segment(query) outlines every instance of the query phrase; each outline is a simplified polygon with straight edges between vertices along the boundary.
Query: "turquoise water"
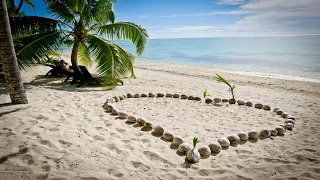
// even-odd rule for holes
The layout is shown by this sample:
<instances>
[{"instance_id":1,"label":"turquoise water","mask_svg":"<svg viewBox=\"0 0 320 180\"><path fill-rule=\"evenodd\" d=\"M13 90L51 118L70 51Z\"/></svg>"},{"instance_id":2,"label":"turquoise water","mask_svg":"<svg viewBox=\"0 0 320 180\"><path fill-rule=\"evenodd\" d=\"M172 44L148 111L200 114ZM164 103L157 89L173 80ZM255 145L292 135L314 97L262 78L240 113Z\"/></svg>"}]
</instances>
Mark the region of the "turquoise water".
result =
<instances>
[{"instance_id":1,"label":"turquoise water","mask_svg":"<svg viewBox=\"0 0 320 180\"><path fill-rule=\"evenodd\" d=\"M151 61L156 62L164 62L202 66L209 67L215 67L239 71L243 71L258 72L310 78L320 78L320 36L315 35L313 36L293 36L259 37L205 38L166 39L149 39L145 51L141 56L137 56L137 60ZM135 53L134 45L127 41L115 41L120 45L125 48L130 52Z\"/></svg>"}]
</instances>

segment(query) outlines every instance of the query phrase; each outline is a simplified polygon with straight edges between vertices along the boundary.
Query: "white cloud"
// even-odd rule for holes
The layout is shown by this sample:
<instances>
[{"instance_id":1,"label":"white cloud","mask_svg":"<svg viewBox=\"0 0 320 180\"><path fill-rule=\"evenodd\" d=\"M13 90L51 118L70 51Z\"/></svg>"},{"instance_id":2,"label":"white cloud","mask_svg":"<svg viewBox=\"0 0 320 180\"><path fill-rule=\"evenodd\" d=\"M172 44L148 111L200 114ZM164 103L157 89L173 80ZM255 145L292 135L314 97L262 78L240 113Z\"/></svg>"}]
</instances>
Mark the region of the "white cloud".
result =
<instances>
[{"instance_id":1,"label":"white cloud","mask_svg":"<svg viewBox=\"0 0 320 180\"><path fill-rule=\"evenodd\" d=\"M245 0L218 0L217 4L230 5L238 5L243 4L247 1Z\"/></svg>"}]
</instances>

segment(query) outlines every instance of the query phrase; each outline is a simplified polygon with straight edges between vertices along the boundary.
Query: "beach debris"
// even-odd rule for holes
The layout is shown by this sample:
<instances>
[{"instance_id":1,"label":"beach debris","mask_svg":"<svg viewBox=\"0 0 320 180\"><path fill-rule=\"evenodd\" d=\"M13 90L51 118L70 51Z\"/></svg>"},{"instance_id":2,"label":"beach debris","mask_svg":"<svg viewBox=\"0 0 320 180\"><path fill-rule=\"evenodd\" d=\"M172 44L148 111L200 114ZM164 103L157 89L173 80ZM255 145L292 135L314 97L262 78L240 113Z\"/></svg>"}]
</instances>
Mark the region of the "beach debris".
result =
<instances>
[{"instance_id":1,"label":"beach debris","mask_svg":"<svg viewBox=\"0 0 320 180\"><path fill-rule=\"evenodd\" d=\"M109 107L113 108L112 109L111 114L114 115L118 115L119 110L114 106L113 105Z\"/></svg>"},{"instance_id":2,"label":"beach debris","mask_svg":"<svg viewBox=\"0 0 320 180\"><path fill-rule=\"evenodd\" d=\"M170 98L173 96L171 93L168 93L164 96Z\"/></svg>"},{"instance_id":3,"label":"beach debris","mask_svg":"<svg viewBox=\"0 0 320 180\"><path fill-rule=\"evenodd\" d=\"M253 130L249 131L248 135L250 139L258 139L259 135L259 132L256 130Z\"/></svg>"},{"instance_id":4,"label":"beach debris","mask_svg":"<svg viewBox=\"0 0 320 180\"><path fill-rule=\"evenodd\" d=\"M263 107L264 106L260 103L258 103L253 106L257 109L262 109Z\"/></svg>"},{"instance_id":5,"label":"beach debris","mask_svg":"<svg viewBox=\"0 0 320 180\"><path fill-rule=\"evenodd\" d=\"M262 109L265 110L270 111L271 109L269 105L264 105Z\"/></svg>"},{"instance_id":6,"label":"beach debris","mask_svg":"<svg viewBox=\"0 0 320 180\"><path fill-rule=\"evenodd\" d=\"M151 93L148 93L148 97L155 97L155 94Z\"/></svg>"},{"instance_id":7,"label":"beach debris","mask_svg":"<svg viewBox=\"0 0 320 180\"><path fill-rule=\"evenodd\" d=\"M240 142L240 138L237 134L233 134L231 135L230 135L227 137L230 143L233 144L238 144Z\"/></svg>"},{"instance_id":8,"label":"beach debris","mask_svg":"<svg viewBox=\"0 0 320 180\"><path fill-rule=\"evenodd\" d=\"M215 98L213 99L214 103L220 103L221 101L221 99L219 98ZM226 103L228 101L227 99Z\"/></svg>"},{"instance_id":9,"label":"beach debris","mask_svg":"<svg viewBox=\"0 0 320 180\"><path fill-rule=\"evenodd\" d=\"M173 94L173 98L179 98L181 96L178 94Z\"/></svg>"},{"instance_id":10,"label":"beach debris","mask_svg":"<svg viewBox=\"0 0 320 180\"><path fill-rule=\"evenodd\" d=\"M148 95L144 93L143 94L142 92L141 97L148 97Z\"/></svg>"},{"instance_id":11,"label":"beach debris","mask_svg":"<svg viewBox=\"0 0 320 180\"><path fill-rule=\"evenodd\" d=\"M287 119L291 119L295 121L295 117L291 115L287 115L286 118Z\"/></svg>"},{"instance_id":12,"label":"beach debris","mask_svg":"<svg viewBox=\"0 0 320 180\"><path fill-rule=\"evenodd\" d=\"M291 123L287 123L286 125L287 129L291 131L292 130L293 130L294 125Z\"/></svg>"},{"instance_id":13,"label":"beach debris","mask_svg":"<svg viewBox=\"0 0 320 180\"><path fill-rule=\"evenodd\" d=\"M178 146L178 151L181 153L185 154L191 150L191 145L187 143L183 143Z\"/></svg>"},{"instance_id":14,"label":"beach debris","mask_svg":"<svg viewBox=\"0 0 320 180\"><path fill-rule=\"evenodd\" d=\"M271 129L270 132L271 136L277 136L278 132L276 129Z\"/></svg>"},{"instance_id":15,"label":"beach debris","mask_svg":"<svg viewBox=\"0 0 320 180\"><path fill-rule=\"evenodd\" d=\"M124 100L124 97L122 96L118 96L120 100Z\"/></svg>"},{"instance_id":16,"label":"beach debris","mask_svg":"<svg viewBox=\"0 0 320 180\"><path fill-rule=\"evenodd\" d=\"M162 135L164 132L163 126L162 128L160 125L156 125L153 129L153 133L160 135Z\"/></svg>"},{"instance_id":17,"label":"beach debris","mask_svg":"<svg viewBox=\"0 0 320 180\"><path fill-rule=\"evenodd\" d=\"M245 101L239 100L237 102L238 105L245 105Z\"/></svg>"},{"instance_id":18,"label":"beach debris","mask_svg":"<svg viewBox=\"0 0 320 180\"><path fill-rule=\"evenodd\" d=\"M206 89L205 89L203 93L203 97L205 98L210 96L212 95L208 93Z\"/></svg>"},{"instance_id":19,"label":"beach debris","mask_svg":"<svg viewBox=\"0 0 320 180\"><path fill-rule=\"evenodd\" d=\"M177 146L178 146L183 143L183 139L179 136L175 136L173 139L173 144Z\"/></svg>"},{"instance_id":20,"label":"beach debris","mask_svg":"<svg viewBox=\"0 0 320 180\"><path fill-rule=\"evenodd\" d=\"M289 113L283 112L281 115L282 118L285 118L288 114Z\"/></svg>"},{"instance_id":21,"label":"beach debris","mask_svg":"<svg viewBox=\"0 0 320 180\"><path fill-rule=\"evenodd\" d=\"M118 114L119 118L123 119L127 119L128 117L128 113L124 111L118 111Z\"/></svg>"},{"instance_id":22,"label":"beach debris","mask_svg":"<svg viewBox=\"0 0 320 180\"><path fill-rule=\"evenodd\" d=\"M221 151L222 147L220 143L218 142L212 142L214 143L210 143L209 146L209 147L213 153L219 153Z\"/></svg>"},{"instance_id":23,"label":"beach debris","mask_svg":"<svg viewBox=\"0 0 320 180\"><path fill-rule=\"evenodd\" d=\"M285 124L291 123L292 125L293 123L293 127L295 125L295 121L291 119L287 119L285 122Z\"/></svg>"},{"instance_id":24,"label":"beach debris","mask_svg":"<svg viewBox=\"0 0 320 180\"><path fill-rule=\"evenodd\" d=\"M188 161L196 163L200 161L201 156L199 152L195 149L196 144L199 142L197 137L194 137L193 142L193 147L195 147L187 152L187 156L186 157Z\"/></svg>"},{"instance_id":25,"label":"beach debris","mask_svg":"<svg viewBox=\"0 0 320 180\"><path fill-rule=\"evenodd\" d=\"M153 126L152 122L150 122L146 121L144 124L144 128L152 128Z\"/></svg>"},{"instance_id":26,"label":"beach debris","mask_svg":"<svg viewBox=\"0 0 320 180\"><path fill-rule=\"evenodd\" d=\"M265 129L260 131L260 135L259 135L261 139L268 138L271 136L270 130Z\"/></svg>"},{"instance_id":27,"label":"beach debris","mask_svg":"<svg viewBox=\"0 0 320 180\"><path fill-rule=\"evenodd\" d=\"M199 152L201 156L209 156L211 153L211 149L207 146L200 146L202 147L198 148L198 152Z\"/></svg>"},{"instance_id":28,"label":"beach debris","mask_svg":"<svg viewBox=\"0 0 320 180\"><path fill-rule=\"evenodd\" d=\"M218 141L222 147L229 147L230 146L230 142L227 137L222 137L218 139Z\"/></svg>"},{"instance_id":29,"label":"beach debris","mask_svg":"<svg viewBox=\"0 0 320 180\"><path fill-rule=\"evenodd\" d=\"M190 97L189 95L188 100L195 100L195 97L191 96Z\"/></svg>"},{"instance_id":30,"label":"beach debris","mask_svg":"<svg viewBox=\"0 0 320 180\"><path fill-rule=\"evenodd\" d=\"M229 101L229 104L235 104L236 102L236 100L234 99L229 99L228 103Z\"/></svg>"},{"instance_id":31,"label":"beach debris","mask_svg":"<svg viewBox=\"0 0 320 180\"><path fill-rule=\"evenodd\" d=\"M138 93L137 92L134 96L134 98L140 98L142 96Z\"/></svg>"},{"instance_id":32,"label":"beach debris","mask_svg":"<svg viewBox=\"0 0 320 180\"><path fill-rule=\"evenodd\" d=\"M134 96L130 93L128 93L127 96L127 98L133 98Z\"/></svg>"},{"instance_id":33,"label":"beach debris","mask_svg":"<svg viewBox=\"0 0 320 180\"><path fill-rule=\"evenodd\" d=\"M284 112L283 111L282 109L278 109L277 111L276 109L276 114L279 115L280 115Z\"/></svg>"},{"instance_id":34,"label":"beach debris","mask_svg":"<svg viewBox=\"0 0 320 180\"><path fill-rule=\"evenodd\" d=\"M234 101L235 102L234 93L235 85L232 86L225 78L220 75L216 73L216 74L215 78L218 83L221 82L222 82L229 86L229 91L231 92L232 96L232 98ZM230 103L230 100L229 101L230 104L235 104L235 103Z\"/></svg>"},{"instance_id":35,"label":"beach debris","mask_svg":"<svg viewBox=\"0 0 320 180\"><path fill-rule=\"evenodd\" d=\"M174 137L174 134L172 132L168 131L164 131L162 135L163 138L169 141L172 141Z\"/></svg>"},{"instance_id":36,"label":"beach debris","mask_svg":"<svg viewBox=\"0 0 320 180\"><path fill-rule=\"evenodd\" d=\"M277 131L279 135L284 135L285 131L285 128L281 126L279 126L275 128Z\"/></svg>"},{"instance_id":37,"label":"beach debris","mask_svg":"<svg viewBox=\"0 0 320 180\"><path fill-rule=\"evenodd\" d=\"M247 141L249 137L248 134L249 133L244 132L240 132L239 134L238 132L238 135L241 141Z\"/></svg>"},{"instance_id":38,"label":"beach debris","mask_svg":"<svg viewBox=\"0 0 320 180\"><path fill-rule=\"evenodd\" d=\"M273 112L275 112L281 108L274 108Z\"/></svg>"},{"instance_id":39,"label":"beach debris","mask_svg":"<svg viewBox=\"0 0 320 180\"><path fill-rule=\"evenodd\" d=\"M157 97L164 97L164 94L162 93L157 93Z\"/></svg>"},{"instance_id":40,"label":"beach debris","mask_svg":"<svg viewBox=\"0 0 320 180\"><path fill-rule=\"evenodd\" d=\"M254 106L253 105L253 103L249 101L248 102L247 101L245 105L247 106L250 107Z\"/></svg>"},{"instance_id":41,"label":"beach debris","mask_svg":"<svg viewBox=\"0 0 320 180\"><path fill-rule=\"evenodd\" d=\"M119 102L120 100L121 99L117 96L115 96L112 98L116 101L114 102Z\"/></svg>"},{"instance_id":42,"label":"beach debris","mask_svg":"<svg viewBox=\"0 0 320 180\"><path fill-rule=\"evenodd\" d=\"M222 99L222 102L225 103L229 101L228 99Z\"/></svg>"},{"instance_id":43,"label":"beach debris","mask_svg":"<svg viewBox=\"0 0 320 180\"><path fill-rule=\"evenodd\" d=\"M129 114L128 119L127 121L133 123L135 123L137 119L135 116L130 115Z\"/></svg>"},{"instance_id":44,"label":"beach debris","mask_svg":"<svg viewBox=\"0 0 320 180\"><path fill-rule=\"evenodd\" d=\"M139 126L144 126L144 124L146 121L145 120L141 118L137 118L137 120L136 121Z\"/></svg>"},{"instance_id":45,"label":"beach debris","mask_svg":"<svg viewBox=\"0 0 320 180\"><path fill-rule=\"evenodd\" d=\"M188 99L188 96L183 94L183 95L180 96L181 99Z\"/></svg>"},{"instance_id":46,"label":"beach debris","mask_svg":"<svg viewBox=\"0 0 320 180\"><path fill-rule=\"evenodd\" d=\"M206 105L207 104L210 104L214 101L212 99L208 98L206 99L205 100Z\"/></svg>"}]
</instances>

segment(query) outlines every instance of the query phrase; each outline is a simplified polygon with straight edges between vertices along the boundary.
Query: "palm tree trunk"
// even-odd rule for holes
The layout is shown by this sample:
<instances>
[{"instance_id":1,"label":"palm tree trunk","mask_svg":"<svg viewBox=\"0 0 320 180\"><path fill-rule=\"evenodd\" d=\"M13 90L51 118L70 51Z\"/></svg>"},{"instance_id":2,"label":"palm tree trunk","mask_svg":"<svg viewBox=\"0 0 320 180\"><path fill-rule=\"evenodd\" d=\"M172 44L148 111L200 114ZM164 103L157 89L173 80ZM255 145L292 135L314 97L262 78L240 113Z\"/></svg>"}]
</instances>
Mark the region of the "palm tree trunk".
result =
<instances>
[{"instance_id":1,"label":"palm tree trunk","mask_svg":"<svg viewBox=\"0 0 320 180\"><path fill-rule=\"evenodd\" d=\"M15 14L18 14L19 13L21 8L23 4L23 1L25 0L20 0L19 4L15 12Z\"/></svg>"},{"instance_id":2,"label":"palm tree trunk","mask_svg":"<svg viewBox=\"0 0 320 180\"><path fill-rule=\"evenodd\" d=\"M28 103L26 95L21 79L20 71L19 71L15 50L13 44L10 27L8 14L6 4L6 0L0 0L0 25L1 23L0 30L0 59L3 65L3 68L5 75L6 84L12 103L21 104L26 104Z\"/></svg>"},{"instance_id":3,"label":"palm tree trunk","mask_svg":"<svg viewBox=\"0 0 320 180\"><path fill-rule=\"evenodd\" d=\"M80 72L80 70L78 66L78 62L77 58L78 52L80 46L80 42L79 40L75 38L74 44L72 49L71 58L72 67L78 72Z\"/></svg>"}]
</instances>

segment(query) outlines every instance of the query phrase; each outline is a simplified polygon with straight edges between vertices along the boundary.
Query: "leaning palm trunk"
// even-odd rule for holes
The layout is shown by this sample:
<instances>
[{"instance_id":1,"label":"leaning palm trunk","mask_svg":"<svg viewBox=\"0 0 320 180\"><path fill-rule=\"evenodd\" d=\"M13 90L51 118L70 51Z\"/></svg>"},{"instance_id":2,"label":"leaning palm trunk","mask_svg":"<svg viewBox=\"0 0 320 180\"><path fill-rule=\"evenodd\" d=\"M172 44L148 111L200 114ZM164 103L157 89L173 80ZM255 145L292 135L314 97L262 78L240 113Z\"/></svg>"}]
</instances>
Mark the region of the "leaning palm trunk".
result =
<instances>
[{"instance_id":1,"label":"leaning palm trunk","mask_svg":"<svg viewBox=\"0 0 320 180\"><path fill-rule=\"evenodd\" d=\"M0 25L1 23L0 30L0 59L3 65L3 69L5 74L6 83L8 91L9 92L12 103L22 104L26 104L28 103L27 99L23 85L21 81L21 77L20 72L18 66L16 55L13 44L10 28L8 13L7 14L6 0L0 0Z\"/></svg>"}]
</instances>

